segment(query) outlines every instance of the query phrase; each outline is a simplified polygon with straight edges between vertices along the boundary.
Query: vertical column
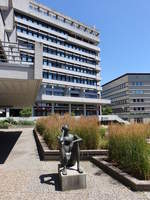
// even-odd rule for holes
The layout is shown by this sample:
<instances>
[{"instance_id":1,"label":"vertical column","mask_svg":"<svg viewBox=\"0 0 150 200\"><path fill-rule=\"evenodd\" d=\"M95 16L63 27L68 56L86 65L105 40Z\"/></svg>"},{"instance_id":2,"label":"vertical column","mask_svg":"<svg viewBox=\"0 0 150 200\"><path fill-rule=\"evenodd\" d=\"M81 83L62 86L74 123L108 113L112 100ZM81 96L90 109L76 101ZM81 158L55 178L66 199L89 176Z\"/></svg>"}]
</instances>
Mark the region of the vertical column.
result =
<instances>
[{"instance_id":1,"label":"vertical column","mask_svg":"<svg viewBox=\"0 0 150 200\"><path fill-rule=\"evenodd\" d=\"M69 103L69 112L70 116L72 112L71 109L71 103Z\"/></svg>"},{"instance_id":2,"label":"vertical column","mask_svg":"<svg viewBox=\"0 0 150 200\"><path fill-rule=\"evenodd\" d=\"M54 108L54 103L51 104L52 106L51 114L54 114L55 113Z\"/></svg>"},{"instance_id":3,"label":"vertical column","mask_svg":"<svg viewBox=\"0 0 150 200\"><path fill-rule=\"evenodd\" d=\"M68 88L68 92L67 96L71 96L71 88Z\"/></svg>"},{"instance_id":4,"label":"vertical column","mask_svg":"<svg viewBox=\"0 0 150 200\"><path fill-rule=\"evenodd\" d=\"M97 111L96 109L97 115L98 117L100 113L100 108L98 104L97 107Z\"/></svg>"},{"instance_id":5,"label":"vertical column","mask_svg":"<svg viewBox=\"0 0 150 200\"><path fill-rule=\"evenodd\" d=\"M40 79L40 81L43 77L42 78L43 63L43 44L41 43L35 42L35 51L34 66L34 79Z\"/></svg>"},{"instance_id":6,"label":"vertical column","mask_svg":"<svg viewBox=\"0 0 150 200\"><path fill-rule=\"evenodd\" d=\"M80 93L80 97L85 97L85 89L81 89Z\"/></svg>"},{"instance_id":7,"label":"vertical column","mask_svg":"<svg viewBox=\"0 0 150 200\"><path fill-rule=\"evenodd\" d=\"M84 104L84 116L86 116L86 104Z\"/></svg>"},{"instance_id":8,"label":"vertical column","mask_svg":"<svg viewBox=\"0 0 150 200\"><path fill-rule=\"evenodd\" d=\"M54 85L52 85L52 96L54 96Z\"/></svg>"},{"instance_id":9,"label":"vertical column","mask_svg":"<svg viewBox=\"0 0 150 200\"><path fill-rule=\"evenodd\" d=\"M10 116L10 109L8 108L6 108L6 118L9 118Z\"/></svg>"},{"instance_id":10,"label":"vertical column","mask_svg":"<svg viewBox=\"0 0 150 200\"><path fill-rule=\"evenodd\" d=\"M99 108L100 114L101 116L102 114L102 106L100 104L100 110Z\"/></svg>"}]
</instances>

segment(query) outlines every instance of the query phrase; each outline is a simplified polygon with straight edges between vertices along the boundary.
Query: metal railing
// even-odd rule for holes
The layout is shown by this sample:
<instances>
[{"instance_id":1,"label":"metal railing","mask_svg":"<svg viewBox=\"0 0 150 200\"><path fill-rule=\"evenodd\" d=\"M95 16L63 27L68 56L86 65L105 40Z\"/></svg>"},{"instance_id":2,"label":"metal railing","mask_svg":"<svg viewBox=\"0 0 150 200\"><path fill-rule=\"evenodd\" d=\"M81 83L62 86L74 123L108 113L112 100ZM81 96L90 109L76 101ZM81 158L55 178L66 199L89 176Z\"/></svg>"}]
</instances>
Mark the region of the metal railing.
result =
<instances>
[{"instance_id":1,"label":"metal railing","mask_svg":"<svg viewBox=\"0 0 150 200\"><path fill-rule=\"evenodd\" d=\"M0 62L2 62L14 64L21 64L28 63L28 61L24 62L22 61L21 56L21 50L26 50L29 48L25 47L24 47L20 45L17 43L10 42L6 42L2 41L0 44Z\"/></svg>"}]
</instances>

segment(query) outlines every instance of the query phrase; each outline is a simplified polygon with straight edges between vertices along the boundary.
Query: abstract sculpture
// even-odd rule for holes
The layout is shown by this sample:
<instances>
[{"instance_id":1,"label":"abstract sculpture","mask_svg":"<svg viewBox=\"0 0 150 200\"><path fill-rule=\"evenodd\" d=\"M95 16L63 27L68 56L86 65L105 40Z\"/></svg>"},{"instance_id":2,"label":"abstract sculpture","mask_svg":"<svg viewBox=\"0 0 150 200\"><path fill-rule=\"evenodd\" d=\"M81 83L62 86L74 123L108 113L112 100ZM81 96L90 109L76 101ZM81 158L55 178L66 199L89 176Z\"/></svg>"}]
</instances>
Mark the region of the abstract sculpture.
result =
<instances>
[{"instance_id":1,"label":"abstract sculpture","mask_svg":"<svg viewBox=\"0 0 150 200\"><path fill-rule=\"evenodd\" d=\"M66 125L61 128L62 133L60 137L58 137L60 145L60 153L61 161L62 173L63 175L67 175L67 168L73 167L77 162L77 170L79 173L83 173L83 172L80 168L80 151L79 142L83 141L82 140L81 138L76 135L73 135L69 133L69 129L67 125Z\"/></svg>"}]
</instances>

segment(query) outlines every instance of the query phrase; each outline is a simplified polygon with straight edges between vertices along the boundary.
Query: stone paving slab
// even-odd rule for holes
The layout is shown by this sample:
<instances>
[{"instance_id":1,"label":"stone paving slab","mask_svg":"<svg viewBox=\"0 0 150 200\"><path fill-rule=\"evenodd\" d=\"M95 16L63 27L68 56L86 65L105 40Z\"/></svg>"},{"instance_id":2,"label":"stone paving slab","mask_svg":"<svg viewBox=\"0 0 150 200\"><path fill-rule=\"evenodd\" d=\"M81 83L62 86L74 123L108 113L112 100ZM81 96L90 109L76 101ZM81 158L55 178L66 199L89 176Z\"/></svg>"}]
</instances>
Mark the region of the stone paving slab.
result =
<instances>
[{"instance_id":1,"label":"stone paving slab","mask_svg":"<svg viewBox=\"0 0 150 200\"><path fill-rule=\"evenodd\" d=\"M87 174L87 189L81 190L77 190L64 192L58 191L57 176L57 168L58 162L54 161L40 161L31 128L23 129L23 132L17 141L17 142L6 161L3 165L0 165L0 200L50 200L48 199L57 200L96 200L150 200L150 192L134 192L129 189L110 177L101 170L91 163L87 161L80 162L82 167Z\"/></svg>"}]
</instances>

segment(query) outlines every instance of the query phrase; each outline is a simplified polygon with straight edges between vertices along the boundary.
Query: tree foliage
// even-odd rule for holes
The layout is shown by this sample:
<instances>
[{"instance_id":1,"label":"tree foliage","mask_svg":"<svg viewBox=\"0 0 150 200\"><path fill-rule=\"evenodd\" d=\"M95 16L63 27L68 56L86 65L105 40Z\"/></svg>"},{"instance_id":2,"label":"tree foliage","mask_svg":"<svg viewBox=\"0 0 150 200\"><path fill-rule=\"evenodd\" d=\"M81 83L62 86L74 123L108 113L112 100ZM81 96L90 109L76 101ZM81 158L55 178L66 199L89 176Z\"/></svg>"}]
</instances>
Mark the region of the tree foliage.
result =
<instances>
[{"instance_id":1,"label":"tree foliage","mask_svg":"<svg viewBox=\"0 0 150 200\"><path fill-rule=\"evenodd\" d=\"M106 106L102 108L102 113L103 115L107 115L112 114L112 108L110 106Z\"/></svg>"},{"instance_id":2,"label":"tree foliage","mask_svg":"<svg viewBox=\"0 0 150 200\"><path fill-rule=\"evenodd\" d=\"M27 107L23 108L20 112L20 116L23 117L28 117L32 116L32 109L30 107Z\"/></svg>"}]
</instances>

